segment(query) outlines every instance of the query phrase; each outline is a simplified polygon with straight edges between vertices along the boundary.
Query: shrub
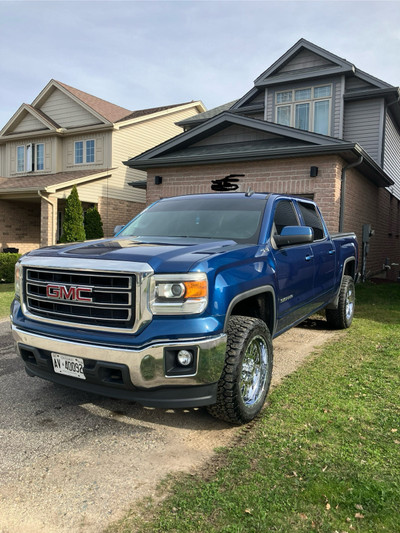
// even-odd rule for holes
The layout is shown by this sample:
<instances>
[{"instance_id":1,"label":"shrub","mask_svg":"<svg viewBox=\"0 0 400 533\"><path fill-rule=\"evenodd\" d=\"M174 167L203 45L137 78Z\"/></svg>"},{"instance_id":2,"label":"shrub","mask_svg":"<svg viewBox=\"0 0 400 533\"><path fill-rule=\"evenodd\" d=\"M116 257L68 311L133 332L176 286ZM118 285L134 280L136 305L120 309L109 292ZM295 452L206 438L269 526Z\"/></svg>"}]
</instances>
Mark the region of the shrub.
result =
<instances>
[{"instance_id":1,"label":"shrub","mask_svg":"<svg viewBox=\"0 0 400 533\"><path fill-rule=\"evenodd\" d=\"M100 214L95 206L94 208L89 208L85 213L84 218L84 226L86 237L86 239L96 239L104 237L103 225Z\"/></svg>"},{"instance_id":2,"label":"shrub","mask_svg":"<svg viewBox=\"0 0 400 533\"><path fill-rule=\"evenodd\" d=\"M0 253L0 282L10 283L14 283L14 272L15 264L21 255L17 253Z\"/></svg>"},{"instance_id":3,"label":"shrub","mask_svg":"<svg viewBox=\"0 0 400 533\"><path fill-rule=\"evenodd\" d=\"M60 242L64 243L80 241L85 241L85 232L83 222L83 214L81 202L80 202L76 186L74 185L66 201L65 214L64 218L62 236L61 234Z\"/></svg>"}]
</instances>

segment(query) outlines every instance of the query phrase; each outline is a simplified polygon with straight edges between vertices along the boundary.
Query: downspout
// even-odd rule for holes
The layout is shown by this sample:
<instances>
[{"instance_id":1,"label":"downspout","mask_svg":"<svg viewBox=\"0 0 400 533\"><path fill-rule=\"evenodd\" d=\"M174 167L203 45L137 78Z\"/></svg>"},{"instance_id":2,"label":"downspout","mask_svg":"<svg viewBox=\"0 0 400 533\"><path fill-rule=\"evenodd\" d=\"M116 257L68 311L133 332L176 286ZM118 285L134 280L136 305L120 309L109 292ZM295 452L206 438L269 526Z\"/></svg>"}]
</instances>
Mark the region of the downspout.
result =
<instances>
[{"instance_id":1,"label":"downspout","mask_svg":"<svg viewBox=\"0 0 400 533\"><path fill-rule=\"evenodd\" d=\"M50 245L53 245L54 243L55 233L55 229L54 210L54 204L46 197L42 195L40 191L37 191L39 196L43 199L49 204L51 205L52 209L52 230L51 241Z\"/></svg>"},{"instance_id":2,"label":"downspout","mask_svg":"<svg viewBox=\"0 0 400 533\"><path fill-rule=\"evenodd\" d=\"M340 204L339 227L339 232L343 232L344 215L345 205L345 200L346 178L346 171L359 165L363 162L364 158L361 154L358 160L342 168L341 177L341 183Z\"/></svg>"}]
</instances>

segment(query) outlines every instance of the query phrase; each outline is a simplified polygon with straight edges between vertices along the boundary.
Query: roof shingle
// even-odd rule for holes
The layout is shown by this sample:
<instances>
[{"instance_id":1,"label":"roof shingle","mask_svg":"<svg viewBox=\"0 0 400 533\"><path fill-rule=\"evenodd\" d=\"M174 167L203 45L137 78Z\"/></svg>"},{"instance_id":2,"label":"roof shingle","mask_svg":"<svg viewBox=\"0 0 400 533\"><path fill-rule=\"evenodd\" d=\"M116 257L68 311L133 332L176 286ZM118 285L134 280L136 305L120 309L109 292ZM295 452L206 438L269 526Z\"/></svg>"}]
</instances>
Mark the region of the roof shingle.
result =
<instances>
[{"instance_id":1,"label":"roof shingle","mask_svg":"<svg viewBox=\"0 0 400 533\"><path fill-rule=\"evenodd\" d=\"M66 172L62 172L54 174L39 175L35 175L7 178L0 178L0 193L8 190L23 189L33 189L42 190L48 186L55 185L77 179L107 171L107 169L97 169L92 171L83 170Z\"/></svg>"}]
</instances>

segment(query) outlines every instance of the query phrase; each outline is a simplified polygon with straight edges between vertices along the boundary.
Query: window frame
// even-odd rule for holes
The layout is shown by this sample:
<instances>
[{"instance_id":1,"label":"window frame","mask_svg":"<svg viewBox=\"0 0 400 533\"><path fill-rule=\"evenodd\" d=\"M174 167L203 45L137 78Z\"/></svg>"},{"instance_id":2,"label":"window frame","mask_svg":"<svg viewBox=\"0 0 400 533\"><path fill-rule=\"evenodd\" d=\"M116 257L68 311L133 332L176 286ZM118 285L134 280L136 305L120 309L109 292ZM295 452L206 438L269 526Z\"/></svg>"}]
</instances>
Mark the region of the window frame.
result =
<instances>
[{"instance_id":1,"label":"window frame","mask_svg":"<svg viewBox=\"0 0 400 533\"><path fill-rule=\"evenodd\" d=\"M279 249L278 248L275 243L274 236L276 235L280 235L280 230L279 232L276 223L276 213L278 208L284 203L290 205L293 214L296 220L296 224L286 224L289 225L293 225L300 226L301 222L298 211L295 204L292 199L286 198L279 198L275 203L272 210L273 213L271 229L270 230L270 239L272 244L275 249ZM299 246L301 245L296 245Z\"/></svg>"},{"instance_id":2,"label":"window frame","mask_svg":"<svg viewBox=\"0 0 400 533\"><path fill-rule=\"evenodd\" d=\"M86 165L86 164L90 165L95 164L96 146L96 142L94 138L84 139L86 140L81 139L74 142L74 165ZM82 143L82 161L77 161L77 145ZM88 147L89 143L93 143L91 147Z\"/></svg>"},{"instance_id":3,"label":"window frame","mask_svg":"<svg viewBox=\"0 0 400 533\"><path fill-rule=\"evenodd\" d=\"M319 242L327 239L328 234L327 229L322 216L317 206L313 203L307 202L300 199L297 201L297 205L299 213L303 222L306 226L312 227L314 234L314 242ZM306 209L312 209L317 218L320 223L321 228L317 228L322 232L322 237L317 238L315 234L315 230L314 229L315 225L310 226L307 222L306 217L302 209L302 205Z\"/></svg>"},{"instance_id":4,"label":"window frame","mask_svg":"<svg viewBox=\"0 0 400 533\"><path fill-rule=\"evenodd\" d=\"M25 173L26 171L26 166L25 168L26 160L26 145L18 145L16 148L16 172L19 173ZM21 149L22 147L22 169L20 169L19 164L20 164L19 149Z\"/></svg>"},{"instance_id":5,"label":"window frame","mask_svg":"<svg viewBox=\"0 0 400 533\"><path fill-rule=\"evenodd\" d=\"M24 173L39 172L45 170L45 143L37 143L33 142L25 144L16 146L16 172L20 174ZM40 158L38 156L40 147L42 147L42 157ZM41 161L40 169L38 164L39 158ZM21 153L22 157L18 154Z\"/></svg>"},{"instance_id":6,"label":"window frame","mask_svg":"<svg viewBox=\"0 0 400 533\"><path fill-rule=\"evenodd\" d=\"M43 143L35 143L34 146L34 167L35 171L41 171L45 170L45 144ZM41 160L42 158L41 164L41 168L39 168L39 163L38 165L39 159L39 147L42 147L42 151Z\"/></svg>"},{"instance_id":7,"label":"window frame","mask_svg":"<svg viewBox=\"0 0 400 533\"><path fill-rule=\"evenodd\" d=\"M288 125L278 122L279 108L289 108L289 122L289 126L306 131L314 132L323 135L330 135L331 129L332 119L331 115L332 113L333 83L321 84L314 86L309 86L301 88L296 88L279 91L275 91L275 124ZM323 102L328 101L328 115L327 132L323 133L315 132L315 115L316 117L315 104L318 102ZM308 104L308 129L299 128L296 124L297 106L307 104ZM315 94L316 89L323 88L326 87L330 87L330 96L322 96L316 97ZM303 98L296 99L296 93L301 92L310 91L310 98ZM289 93L291 93L291 97L289 101L288 98ZM280 95L286 95L281 99Z\"/></svg>"}]
</instances>

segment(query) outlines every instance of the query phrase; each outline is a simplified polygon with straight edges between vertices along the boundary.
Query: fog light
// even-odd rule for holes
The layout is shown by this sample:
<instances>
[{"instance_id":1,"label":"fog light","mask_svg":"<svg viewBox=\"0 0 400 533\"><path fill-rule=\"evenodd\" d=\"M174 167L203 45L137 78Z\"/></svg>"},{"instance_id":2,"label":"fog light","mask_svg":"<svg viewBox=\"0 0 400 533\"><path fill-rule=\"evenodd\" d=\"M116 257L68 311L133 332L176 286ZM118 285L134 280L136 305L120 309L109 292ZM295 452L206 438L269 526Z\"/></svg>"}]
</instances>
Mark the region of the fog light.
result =
<instances>
[{"instance_id":1,"label":"fog light","mask_svg":"<svg viewBox=\"0 0 400 533\"><path fill-rule=\"evenodd\" d=\"M177 355L177 359L180 365L184 366L188 366L192 363L193 359L193 354L190 352L186 350L180 350Z\"/></svg>"}]
</instances>

